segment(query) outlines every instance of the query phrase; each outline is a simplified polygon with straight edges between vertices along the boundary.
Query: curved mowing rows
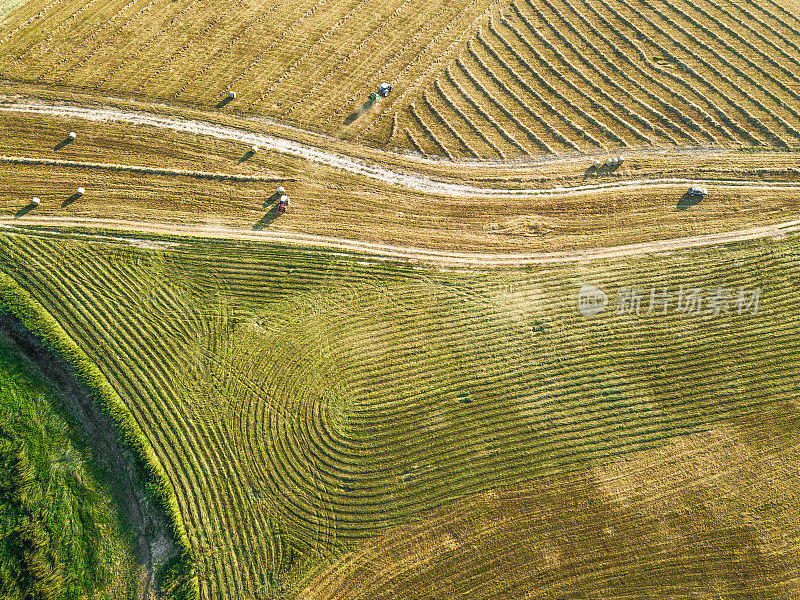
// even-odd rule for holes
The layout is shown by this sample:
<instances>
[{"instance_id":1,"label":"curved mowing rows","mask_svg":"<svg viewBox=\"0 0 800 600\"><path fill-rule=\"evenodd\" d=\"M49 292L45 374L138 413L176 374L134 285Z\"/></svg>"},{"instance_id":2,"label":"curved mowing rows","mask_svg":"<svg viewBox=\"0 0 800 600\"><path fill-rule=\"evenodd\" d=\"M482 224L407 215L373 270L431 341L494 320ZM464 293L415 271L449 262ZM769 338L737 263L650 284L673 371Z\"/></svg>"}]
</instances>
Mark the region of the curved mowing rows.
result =
<instances>
[{"instance_id":1,"label":"curved mowing rows","mask_svg":"<svg viewBox=\"0 0 800 600\"><path fill-rule=\"evenodd\" d=\"M515 0L497 18L489 17L441 75L425 91L431 99L414 114L397 120L427 153L440 153L443 146L462 156L493 156L499 152L487 148L480 138L487 137L507 155L609 150L621 147L712 144L793 147L800 145L800 49L797 42L798 18L776 4L768 9L751 0L713 0L670 2L663 0L596 0L580 3L569 0ZM462 113L481 130L478 136L470 129L461 130L465 140L458 140L443 123L463 120ZM459 97L471 107L448 107L447 98Z\"/></svg>"},{"instance_id":2,"label":"curved mowing rows","mask_svg":"<svg viewBox=\"0 0 800 600\"><path fill-rule=\"evenodd\" d=\"M204 598L274 595L312 566L385 528L469 494L657 444L676 435L698 431L796 391L797 325L790 282L799 275L797 243L671 258L590 268L486 274L441 273L257 245L199 242L159 251L118 246L11 236L3 238L0 266L34 294L97 363L132 411L172 480L195 554ZM575 311L575 292L584 278L611 289L620 285L689 285L765 287L760 314L713 317L608 315L586 320Z\"/></svg>"},{"instance_id":3,"label":"curved mowing rows","mask_svg":"<svg viewBox=\"0 0 800 600\"><path fill-rule=\"evenodd\" d=\"M599 597L620 600L633 597L685 596L695 590L714 589L719 595L734 597L760 592L767 596L788 597L796 586L787 557L797 553L797 537L781 535L783 544L779 552L769 550L770 528L786 522L780 516L752 515L745 521L730 507L732 498L745 503L774 497L774 493L790 493L797 475L797 466L769 472L770 489L763 489L764 477L772 466L797 459L797 437L782 430L759 453L745 447L741 435L734 427L690 437L687 444L671 445L660 460L649 454L643 471L638 463L609 481L601 469L540 478L534 482L474 496L427 515L425 520L392 529L309 578L296 597L302 600L320 599L380 600L401 594L416 598L466 597L499 600L505 598ZM708 460L709 456L730 459L723 464ZM730 494L724 502L717 496L722 489ZM796 428L796 416L789 422Z\"/></svg>"}]
</instances>

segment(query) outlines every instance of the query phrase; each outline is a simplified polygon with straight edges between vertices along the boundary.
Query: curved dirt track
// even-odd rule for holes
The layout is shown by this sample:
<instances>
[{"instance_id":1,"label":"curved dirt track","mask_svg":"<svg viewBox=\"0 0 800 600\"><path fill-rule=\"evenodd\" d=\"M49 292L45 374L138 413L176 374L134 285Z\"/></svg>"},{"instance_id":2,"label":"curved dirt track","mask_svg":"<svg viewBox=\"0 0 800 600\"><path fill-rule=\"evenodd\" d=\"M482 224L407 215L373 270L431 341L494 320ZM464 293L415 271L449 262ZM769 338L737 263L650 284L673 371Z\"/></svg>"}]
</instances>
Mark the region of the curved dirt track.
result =
<instances>
[{"instance_id":1,"label":"curved dirt track","mask_svg":"<svg viewBox=\"0 0 800 600\"><path fill-rule=\"evenodd\" d=\"M638 179L570 186L561 186L545 188L527 187L515 189L501 189L438 181L423 175L396 171L383 166L287 139L197 120L185 119L146 112L126 111L114 108L61 104L55 105L32 101L0 103L0 111L19 112L96 121L112 121L149 126L198 135L205 135L252 145L290 155L385 183L397 185L419 192L459 197L489 197L493 198L550 197L660 186L685 186L691 184L701 184L750 189L800 189L800 182L755 182L744 180L714 180L675 178Z\"/></svg>"},{"instance_id":2,"label":"curved dirt track","mask_svg":"<svg viewBox=\"0 0 800 600\"><path fill-rule=\"evenodd\" d=\"M535 264L575 262L637 255L728 243L752 239L781 236L800 232L800 221L791 221L741 230L617 246L568 251L508 254L494 253L472 253L379 244L350 239L291 232L257 231L220 226L190 226L126 220L25 215L21 222L11 217L0 217L0 228L22 231L22 223L43 227L96 229L156 235L279 242L359 253L375 257L450 266L479 267L521 266ZM32 100L0 103L0 111L17 112L100 121L111 121L150 126L185 133L204 135L258 146L412 190L457 197L488 197L495 198L568 196L615 190L702 183L720 188L759 189L800 189L800 182L755 182L744 180L710 180L675 178L638 179L570 186L535 188L501 189L438 181L424 175L392 170L384 166L286 139L213 123L145 112L129 111L105 107L91 107L69 104L49 104ZM100 240L108 236L87 231L88 235ZM202 173L206 177L220 174Z\"/></svg>"},{"instance_id":3,"label":"curved dirt track","mask_svg":"<svg viewBox=\"0 0 800 600\"><path fill-rule=\"evenodd\" d=\"M372 257L453 267L516 267L535 264L555 264L625 257L765 238L779 238L800 232L800 220L734 231L616 246L579 250L523 254L471 253L386 245L347 239L291 232L257 231L217 226L194 226L106 219L39 216L26 216L22 222L9 216L0 217L0 228L8 231L25 232L24 224L37 226L34 233L48 227L58 230L64 228L84 228L88 230L85 236L99 240L124 240L142 245L158 245L152 241L109 237L115 234L95 233L98 229L106 231L168 236L274 242L361 254Z\"/></svg>"}]
</instances>

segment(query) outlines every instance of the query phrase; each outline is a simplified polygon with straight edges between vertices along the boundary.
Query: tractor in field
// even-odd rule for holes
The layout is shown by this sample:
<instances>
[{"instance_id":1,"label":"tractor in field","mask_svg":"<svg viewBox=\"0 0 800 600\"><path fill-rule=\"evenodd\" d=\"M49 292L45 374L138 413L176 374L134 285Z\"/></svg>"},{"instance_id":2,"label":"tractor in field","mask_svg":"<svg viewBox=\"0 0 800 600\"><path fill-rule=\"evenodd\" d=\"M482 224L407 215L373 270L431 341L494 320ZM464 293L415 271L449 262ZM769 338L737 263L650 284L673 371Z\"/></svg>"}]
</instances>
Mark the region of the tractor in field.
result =
<instances>
[{"instance_id":1,"label":"tractor in field","mask_svg":"<svg viewBox=\"0 0 800 600\"><path fill-rule=\"evenodd\" d=\"M697 200L701 200L706 196L708 192L706 188L697 186L691 186L687 192L687 197Z\"/></svg>"},{"instance_id":2,"label":"tractor in field","mask_svg":"<svg viewBox=\"0 0 800 600\"><path fill-rule=\"evenodd\" d=\"M391 84L385 82L381 83L377 92L372 92L368 98L370 102L374 103L381 98L386 98L393 88Z\"/></svg>"},{"instance_id":3,"label":"tractor in field","mask_svg":"<svg viewBox=\"0 0 800 600\"><path fill-rule=\"evenodd\" d=\"M277 204L276 210L278 215L281 215L285 213L290 203L288 195L282 194Z\"/></svg>"}]
</instances>

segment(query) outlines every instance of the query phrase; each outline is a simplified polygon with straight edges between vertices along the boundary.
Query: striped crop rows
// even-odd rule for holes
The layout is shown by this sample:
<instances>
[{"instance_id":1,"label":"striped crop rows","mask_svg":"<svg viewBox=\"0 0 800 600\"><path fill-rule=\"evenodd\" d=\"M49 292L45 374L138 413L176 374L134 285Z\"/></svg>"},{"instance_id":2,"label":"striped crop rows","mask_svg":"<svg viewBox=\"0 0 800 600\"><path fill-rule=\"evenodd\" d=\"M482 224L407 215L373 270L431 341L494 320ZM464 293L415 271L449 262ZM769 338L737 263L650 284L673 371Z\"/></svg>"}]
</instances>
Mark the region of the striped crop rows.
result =
<instances>
[{"instance_id":1,"label":"striped crop rows","mask_svg":"<svg viewBox=\"0 0 800 600\"><path fill-rule=\"evenodd\" d=\"M238 111L266 113L312 128L337 131L353 109L361 105L381 81L392 81L399 87L413 83L433 62L439 50L464 34L462 20L473 19L488 7L490 0L456 0L452 2L392 0L334 2L330 0L301 0L289 3L277 0L201 2L189 0L161 3L151 0L117 0L81 2L74 0L30 0L0 27L5 52L0 57L0 74L19 80L120 93L214 108L230 89L237 91L237 101L230 106ZM376 109L364 122L382 114Z\"/></svg>"},{"instance_id":2,"label":"striped crop rows","mask_svg":"<svg viewBox=\"0 0 800 600\"><path fill-rule=\"evenodd\" d=\"M428 100L412 114L400 115L399 125L407 129L426 153L441 154L440 147L451 148L461 156L494 157L606 150L629 147L689 145L736 145L793 148L800 146L800 19L778 5L767 8L754 0L703 0L699 2L656 0L513 0L507 12L485 19L472 39L461 47L457 56L426 90ZM467 124L456 137L449 127L431 127L431 122Z\"/></svg>"},{"instance_id":3,"label":"striped crop rows","mask_svg":"<svg viewBox=\"0 0 800 600\"><path fill-rule=\"evenodd\" d=\"M193 0L159 3L152 0L89 0L29 0L0 26L0 42L7 51L0 56L0 76L17 80L95 89L209 107L216 105L229 89L237 90L236 110L266 114L313 129L339 131L381 81L393 82L396 92L356 118L347 135L375 144L410 148L422 153L452 157L506 157L604 151L643 146L762 146L791 149L800 145L800 18L778 2L749 0L589 0L512 0L506 9L489 13L489 0L458 0L450 2L300 0L296 2L226 0L209 4Z\"/></svg>"},{"instance_id":4,"label":"striped crop rows","mask_svg":"<svg viewBox=\"0 0 800 600\"><path fill-rule=\"evenodd\" d=\"M611 283L645 285L668 279L669 285L765 287L759 315L606 317L581 321L574 307L574 274L570 270L476 276L427 272L263 246L204 242L161 251L69 241L5 237L0 265L45 306L96 362L134 414L173 483L196 558L204 598L278 596L282 585L313 565L383 529L470 494L574 465L654 446L675 435L693 432L796 392L797 328L790 282L797 278L795 242L762 251L710 254L687 262L680 257L639 267L626 263L597 272Z\"/></svg>"}]
</instances>

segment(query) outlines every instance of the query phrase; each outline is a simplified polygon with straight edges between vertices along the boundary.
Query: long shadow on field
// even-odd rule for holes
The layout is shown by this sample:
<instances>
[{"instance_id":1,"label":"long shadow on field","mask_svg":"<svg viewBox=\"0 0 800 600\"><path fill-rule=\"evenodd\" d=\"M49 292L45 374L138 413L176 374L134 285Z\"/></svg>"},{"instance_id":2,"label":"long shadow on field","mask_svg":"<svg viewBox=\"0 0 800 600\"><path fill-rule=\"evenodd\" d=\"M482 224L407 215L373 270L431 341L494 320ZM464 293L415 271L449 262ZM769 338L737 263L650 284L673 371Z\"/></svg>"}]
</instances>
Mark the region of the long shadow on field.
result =
<instances>
[{"instance_id":1,"label":"long shadow on field","mask_svg":"<svg viewBox=\"0 0 800 600\"><path fill-rule=\"evenodd\" d=\"M376 102L373 100L367 100L363 105L344 120L344 125L350 125L367 111Z\"/></svg>"},{"instance_id":2,"label":"long shadow on field","mask_svg":"<svg viewBox=\"0 0 800 600\"><path fill-rule=\"evenodd\" d=\"M263 208L267 208L271 206L277 202L280 198L281 194L277 192L275 192L265 200L262 206Z\"/></svg>"},{"instance_id":3,"label":"long shadow on field","mask_svg":"<svg viewBox=\"0 0 800 600\"><path fill-rule=\"evenodd\" d=\"M73 141L71 137L67 137L54 146L54 150L59 150L63 148L69 144Z\"/></svg>"},{"instance_id":4,"label":"long shadow on field","mask_svg":"<svg viewBox=\"0 0 800 600\"><path fill-rule=\"evenodd\" d=\"M255 155L255 151L251 150L246 153L239 159L237 164L240 164L247 161Z\"/></svg>"},{"instance_id":5,"label":"long shadow on field","mask_svg":"<svg viewBox=\"0 0 800 600\"><path fill-rule=\"evenodd\" d=\"M675 207L679 210L685 210L699 203L702 199L702 198L692 195L691 196L687 191L679 200Z\"/></svg>"},{"instance_id":6,"label":"long shadow on field","mask_svg":"<svg viewBox=\"0 0 800 600\"><path fill-rule=\"evenodd\" d=\"M64 199L61 205L62 208L68 206L78 199L81 195L77 193L73 193L72 195Z\"/></svg>"},{"instance_id":7,"label":"long shadow on field","mask_svg":"<svg viewBox=\"0 0 800 600\"><path fill-rule=\"evenodd\" d=\"M621 168L621 164L617 164L607 165L604 162L600 167L595 167L593 164L588 167L584 173L584 179L597 176L604 175L609 175L614 173Z\"/></svg>"},{"instance_id":8,"label":"long shadow on field","mask_svg":"<svg viewBox=\"0 0 800 600\"><path fill-rule=\"evenodd\" d=\"M278 193L275 193L264 202L264 208L270 207L269 208L268 212L257 222L253 225L252 230L258 231L267 227L280 216L277 209L277 202L280 196Z\"/></svg>"},{"instance_id":9,"label":"long shadow on field","mask_svg":"<svg viewBox=\"0 0 800 600\"><path fill-rule=\"evenodd\" d=\"M23 207L14 214L14 218L17 219L25 215L35 208L37 205L33 203L31 203Z\"/></svg>"}]
</instances>

